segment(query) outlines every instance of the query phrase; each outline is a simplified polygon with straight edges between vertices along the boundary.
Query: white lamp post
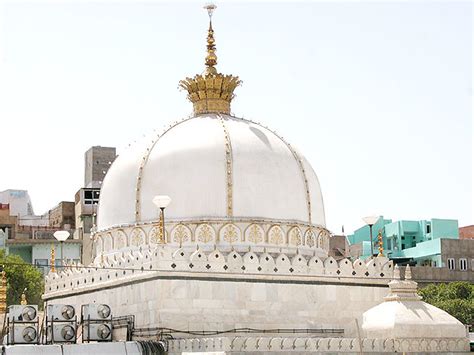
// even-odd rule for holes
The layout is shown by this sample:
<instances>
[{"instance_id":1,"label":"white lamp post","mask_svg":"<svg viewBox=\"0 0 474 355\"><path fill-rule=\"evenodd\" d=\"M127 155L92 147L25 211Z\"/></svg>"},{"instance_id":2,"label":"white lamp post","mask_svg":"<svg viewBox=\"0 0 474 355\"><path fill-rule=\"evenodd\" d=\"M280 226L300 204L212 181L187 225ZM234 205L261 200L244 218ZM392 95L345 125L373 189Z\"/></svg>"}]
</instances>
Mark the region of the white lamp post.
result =
<instances>
[{"instance_id":1,"label":"white lamp post","mask_svg":"<svg viewBox=\"0 0 474 355\"><path fill-rule=\"evenodd\" d=\"M61 258L60 257L61 262L61 266L65 265L64 264L63 259L63 243L69 238L70 234L68 231L64 231L56 231L53 235L57 241L58 240L60 242Z\"/></svg>"},{"instance_id":2,"label":"white lamp post","mask_svg":"<svg viewBox=\"0 0 474 355\"><path fill-rule=\"evenodd\" d=\"M153 202L160 210L160 234L159 243L164 244L165 242L165 229L164 212L165 208L171 203L171 199L169 196L165 195L158 195L153 198Z\"/></svg>"},{"instance_id":3,"label":"white lamp post","mask_svg":"<svg viewBox=\"0 0 474 355\"><path fill-rule=\"evenodd\" d=\"M368 216L361 219L369 226L370 231L370 235L371 251L371 256L373 256L374 255L373 250L373 242L372 227L378 220L381 217L377 216Z\"/></svg>"}]
</instances>

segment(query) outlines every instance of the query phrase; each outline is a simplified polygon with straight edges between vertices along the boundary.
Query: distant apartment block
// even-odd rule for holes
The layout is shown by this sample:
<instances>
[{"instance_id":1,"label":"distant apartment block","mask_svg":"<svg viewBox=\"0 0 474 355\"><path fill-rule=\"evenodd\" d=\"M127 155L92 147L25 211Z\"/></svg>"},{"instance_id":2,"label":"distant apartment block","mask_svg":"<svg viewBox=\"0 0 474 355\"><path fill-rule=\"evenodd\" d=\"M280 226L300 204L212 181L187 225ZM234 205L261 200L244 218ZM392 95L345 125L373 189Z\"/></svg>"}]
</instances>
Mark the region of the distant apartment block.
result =
<instances>
[{"instance_id":1,"label":"distant apartment block","mask_svg":"<svg viewBox=\"0 0 474 355\"><path fill-rule=\"evenodd\" d=\"M474 269L474 240L461 240L459 234L458 221L449 219L437 219L413 221L405 220L393 222L389 219L385 219L381 216L373 227L373 245L374 255L379 252L379 241L377 237L381 233L384 254L399 264L409 264L421 266L444 267L454 270L466 271ZM369 226L363 226L347 237L349 244L350 255L354 257L367 258L371 253Z\"/></svg>"}]
</instances>

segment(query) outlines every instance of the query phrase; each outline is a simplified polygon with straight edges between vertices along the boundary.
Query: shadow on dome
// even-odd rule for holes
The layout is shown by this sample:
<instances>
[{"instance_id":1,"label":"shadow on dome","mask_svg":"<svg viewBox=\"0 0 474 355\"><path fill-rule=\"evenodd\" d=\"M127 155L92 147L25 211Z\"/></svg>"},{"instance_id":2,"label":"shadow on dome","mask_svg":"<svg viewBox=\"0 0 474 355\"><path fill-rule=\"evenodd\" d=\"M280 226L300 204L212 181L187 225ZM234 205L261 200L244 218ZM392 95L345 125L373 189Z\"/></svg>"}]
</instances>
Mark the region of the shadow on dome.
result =
<instances>
[{"instance_id":1,"label":"shadow on dome","mask_svg":"<svg viewBox=\"0 0 474 355\"><path fill-rule=\"evenodd\" d=\"M250 126L249 129L265 144L269 149L273 150L268 138L267 138L266 134L256 127Z\"/></svg>"}]
</instances>

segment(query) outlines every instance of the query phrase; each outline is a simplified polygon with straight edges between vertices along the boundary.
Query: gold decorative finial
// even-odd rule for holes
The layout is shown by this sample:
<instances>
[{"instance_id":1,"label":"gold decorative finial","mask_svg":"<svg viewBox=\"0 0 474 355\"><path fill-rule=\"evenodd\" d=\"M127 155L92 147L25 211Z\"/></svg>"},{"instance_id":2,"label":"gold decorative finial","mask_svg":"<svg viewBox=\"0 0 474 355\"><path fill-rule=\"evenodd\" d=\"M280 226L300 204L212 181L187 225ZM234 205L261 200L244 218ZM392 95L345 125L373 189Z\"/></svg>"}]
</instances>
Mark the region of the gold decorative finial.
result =
<instances>
[{"instance_id":1,"label":"gold decorative finial","mask_svg":"<svg viewBox=\"0 0 474 355\"><path fill-rule=\"evenodd\" d=\"M4 266L2 265L1 277L0 284L0 313L6 313L7 305L7 283L6 274L4 270Z\"/></svg>"},{"instance_id":2,"label":"gold decorative finial","mask_svg":"<svg viewBox=\"0 0 474 355\"><path fill-rule=\"evenodd\" d=\"M209 25L207 41L207 55L205 59L206 70L206 74L217 74L217 71L215 67L217 63L217 57L215 53L216 48L215 45L214 32L212 26L212 17L213 11L218 7L213 4L208 4L203 7L207 10L209 17Z\"/></svg>"},{"instance_id":3,"label":"gold decorative finial","mask_svg":"<svg viewBox=\"0 0 474 355\"><path fill-rule=\"evenodd\" d=\"M54 273L55 271L55 249L54 244L51 244L51 253L50 258L51 272Z\"/></svg>"},{"instance_id":4,"label":"gold decorative finial","mask_svg":"<svg viewBox=\"0 0 474 355\"><path fill-rule=\"evenodd\" d=\"M27 291L27 288L25 288L22 293L21 296L20 304L22 305L26 305L28 304L27 301L25 292Z\"/></svg>"},{"instance_id":5,"label":"gold decorative finial","mask_svg":"<svg viewBox=\"0 0 474 355\"><path fill-rule=\"evenodd\" d=\"M378 237L378 246L379 252L378 256L383 257L384 257L383 251L384 251L383 245L383 241L382 230L379 230Z\"/></svg>"},{"instance_id":6,"label":"gold decorative finial","mask_svg":"<svg viewBox=\"0 0 474 355\"><path fill-rule=\"evenodd\" d=\"M230 114L230 103L234 96L233 92L236 87L242 83L237 76L219 74L215 67L217 64L217 57L215 53L216 49L214 35L214 31L212 25L212 15L217 6L213 4L209 4L204 7L207 11L210 19L209 24L207 40L207 54L205 60L206 69L202 75L195 75L194 78L187 78L179 82L179 86L188 92L188 99L193 103L194 113L196 115L208 113L219 113Z\"/></svg>"}]
</instances>

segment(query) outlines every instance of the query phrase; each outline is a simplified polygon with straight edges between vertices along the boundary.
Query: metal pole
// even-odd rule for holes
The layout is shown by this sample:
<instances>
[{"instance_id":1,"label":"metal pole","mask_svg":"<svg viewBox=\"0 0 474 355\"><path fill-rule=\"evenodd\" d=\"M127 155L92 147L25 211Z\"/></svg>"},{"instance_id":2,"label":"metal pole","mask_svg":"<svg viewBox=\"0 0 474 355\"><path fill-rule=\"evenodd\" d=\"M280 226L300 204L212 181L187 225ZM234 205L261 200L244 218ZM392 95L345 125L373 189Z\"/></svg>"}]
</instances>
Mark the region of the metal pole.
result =
<instances>
[{"instance_id":1,"label":"metal pole","mask_svg":"<svg viewBox=\"0 0 474 355\"><path fill-rule=\"evenodd\" d=\"M373 240L372 229L372 225L369 225L370 232L370 236L371 250L371 255L373 258L374 253L373 252Z\"/></svg>"},{"instance_id":2,"label":"metal pole","mask_svg":"<svg viewBox=\"0 0 474 355\"><path fill-rule=\"evenodd\" d=\"M61 266L62 268L64 264L63 255L63 241L60 241L61 257Z\"/></svg>"},{"instance_id":3,"label":"metal pole","mask_svg":"<svg viewBox=\"0 0 474 355\"><path fill-rule=\"evenodd\" d=\"M165 231L164 211L164 207L162 207L160 208L161 214L160 218L161 220L161 236L162 238L161 243L163 243L164 244L166 240Z\"/></svg>"}]
</instances>

